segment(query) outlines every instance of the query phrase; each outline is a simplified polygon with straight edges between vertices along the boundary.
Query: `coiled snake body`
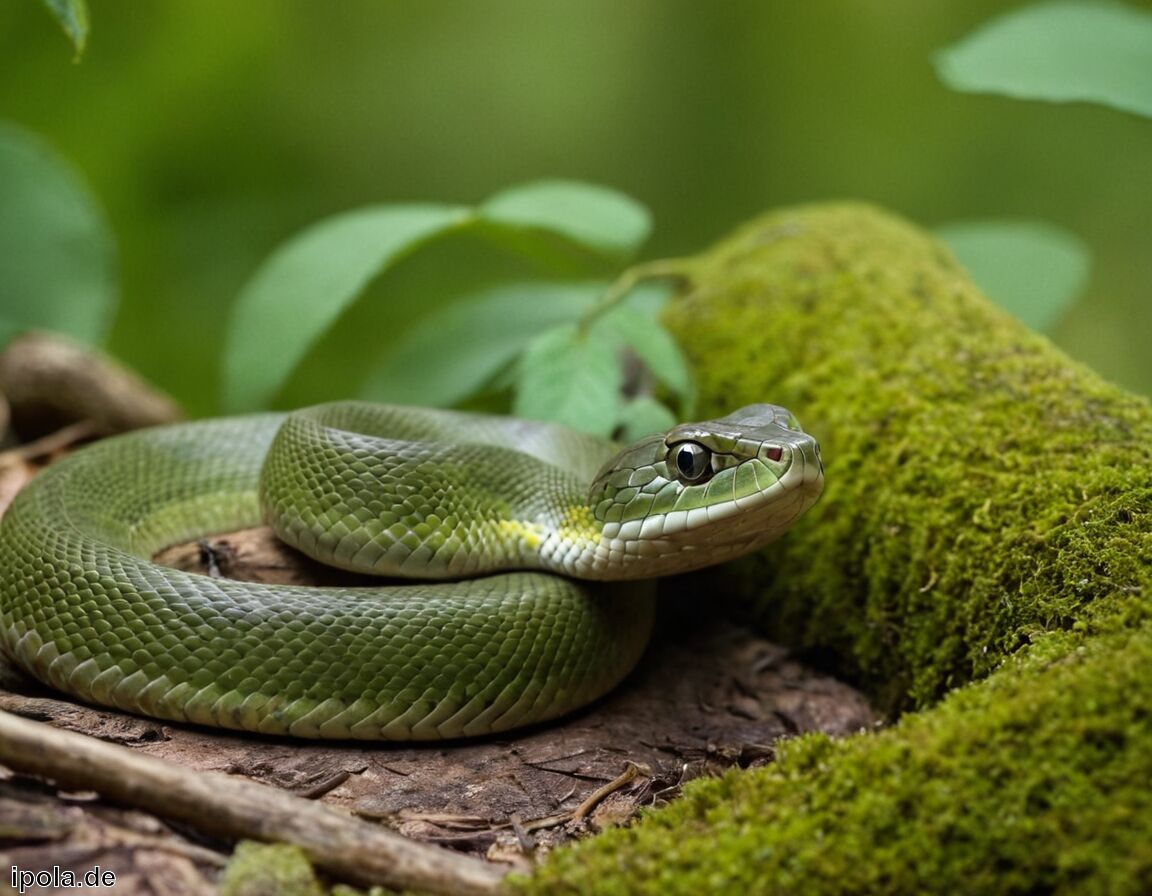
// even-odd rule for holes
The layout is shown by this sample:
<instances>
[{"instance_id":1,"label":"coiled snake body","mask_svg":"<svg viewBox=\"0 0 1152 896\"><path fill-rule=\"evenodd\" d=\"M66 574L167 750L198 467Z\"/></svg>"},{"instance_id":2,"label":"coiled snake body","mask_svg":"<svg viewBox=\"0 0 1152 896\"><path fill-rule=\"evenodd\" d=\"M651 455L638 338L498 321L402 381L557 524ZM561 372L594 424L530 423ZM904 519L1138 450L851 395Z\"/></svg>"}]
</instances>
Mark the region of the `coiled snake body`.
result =
<instances>
[{"instance_id":1,"label":"coiled snake body","mask_svg":"<svg viewBox=\"0 0 1152 896\"><path fill-rule=\"evenodd\" d=\"M816 500L823 482L818 447L783 408L757 404L715 421L684 425L624 448L553 425L474 414L345 402L283 415L269 414L167 426L104 440L47 469L23 490L0 524L0 649L26 671L51 686L91 702L164 719L306 738L437 739L487 734L557 717L600 697L628 673L644 649L654 612L651 592L630 581L694 569L753 550L780 534ZM157 566L151 555L174 542L259 524L264 519L289 543L324 562L352 570L426 581L368 587L320 588L265 585L212 578Z\"/></svg>"}]
</instances>

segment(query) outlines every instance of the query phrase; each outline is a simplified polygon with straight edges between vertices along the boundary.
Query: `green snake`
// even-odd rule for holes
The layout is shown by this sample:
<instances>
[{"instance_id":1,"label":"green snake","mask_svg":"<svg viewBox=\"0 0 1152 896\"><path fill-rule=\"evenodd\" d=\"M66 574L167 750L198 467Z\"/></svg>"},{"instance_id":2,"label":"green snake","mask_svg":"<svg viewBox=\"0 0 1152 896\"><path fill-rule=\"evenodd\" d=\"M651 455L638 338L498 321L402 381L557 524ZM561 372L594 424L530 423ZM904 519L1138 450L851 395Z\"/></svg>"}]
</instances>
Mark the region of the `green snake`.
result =
<instances>
[{"instance_id":1,"label":"green snake","mask_svg":"<svg viewBox=\"0 0 1152 896\"><path fill-rule=\"evenodd\" d=\"M559 717L601 697L630 672L646 645L654 614L653 590L633 581L696 569L754 550L782 533L817 499L824 479L817 444L784 408L754 404L720 419L678 426L624 448L556 425L479 414L343 402L296 411L177 424L104 439L47 468L21 491L0 524L0 650L34 678L82 700L162 719L303 738L431 740L489 734ZM263 523L294 547L328 564L392 579L369 587L304 587L234 581L161 567L150 558L167 545Z\"/></svg>"}]
</instances>

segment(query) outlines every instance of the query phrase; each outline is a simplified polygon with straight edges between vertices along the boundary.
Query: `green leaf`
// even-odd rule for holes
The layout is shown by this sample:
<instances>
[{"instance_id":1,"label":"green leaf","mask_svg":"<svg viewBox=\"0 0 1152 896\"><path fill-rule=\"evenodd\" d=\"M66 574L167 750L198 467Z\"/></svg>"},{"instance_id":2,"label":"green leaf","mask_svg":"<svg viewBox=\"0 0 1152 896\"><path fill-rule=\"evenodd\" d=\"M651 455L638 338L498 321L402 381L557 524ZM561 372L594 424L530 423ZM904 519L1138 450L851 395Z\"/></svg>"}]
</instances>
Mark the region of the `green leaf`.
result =
<instances>
[{"instance_id":1,"label":"green leaf","mask_svg":"<svg viewBox=\"0 0 1152 896\"><path fill-rule=\"evenodd\" d=\"M428 203L365 208L330 218L304 231L273 253L244 287L233 310L223 361L223 404L229 413L266 407L308 350L375 277L423 244L469 221L469 209Z\"/></svg>"},{"instance_id":2,"label":"green leaf","mask_svg":"<svg viewBox=\"0 0 1152 896\"><path fill-rule=\"evenodd\" d=\"M622 306L637 310L654 319L659 317L670 299L673 292L673 287L667 280L663 281L650 280L640 282L632 287L621 302Z\"/></svg>"},{"instance_id":3,"label":"green leaf","mask_svg":"<svg viewBox=\"0 0 1152 896\"><path fill-rule=\"evenodd\" d=\"M520 361L513 407L515 415L525 418L558 422L587 433L604 436L611 435L619 416L622 374L615 349L610 343L570 325L550 330L532 341Z\"/></svg>"},{"instance_id":4,"label":"green leaf","mask_svg":"<svg viewBox=\"0 0 1152 896\"><path fill-rule=\"evenodd\" d=\"M936 234L946 242L983 291L1001 306L1035 329L1044 330L1055 324L1081 291L1086 281L1091 257L1083 243L1073 235L1048 223L1020 221L974 221L953 223L936 229Z\"/></svg>"},{"instance_id":5,"label":"green leaf","mask_svg":"<svg viewBox=\"0 0 1152 896\"><path fill-rule=\"evenodd\" d=\"M591 329L592 336L616 345L624 344L637 355L653 376L678 395L685 396L692 391L692 380L687 363L676 341L657 319L635 308L624 305L605 314L597 320Z\"/></svg>"},{"instance_id":6,"label":"green leaf","mask_svg":"<svg viewBox=\"0 0 1152 896\"><path fill-rule=\"evenodd\" d=\"M88 7L85 0L41 0L54 17L74 47L74 61L79 61L85 50L89 32L90 22Z\"/></svg>"},{"instance_id":7,"label":"green leaf","mask_svg":"<svg viewBox=\"0 0 1152 896\"><path fill-rule=\"evenodd\" d=\"M641 395L626 403L621 410L620 421L622 425L621 440L625 442L633 442L652 434L668 430L679 422L675 414L666 406L651 396Z\"/></svg>"},{"instance_id":8,"label":"green leaf","mask_svg":"<svg viewBox=\"0 0 1152 896\"><path fill-rule=\"evenodd\" d=\"M591 251L616 264L622 263L632 256L650 233L651 223L647 209L632 198L605 187L572 181L550 180L514 187L494 195L479 206L477 214L480 221L521 232L546 231Z\"/></svg>"},{"instance_id":9,"label":"green leaf","mask_svg":"<svg viewBox=\"0 0 1152 896\"><path fill-rule=\"evenodd\" d=\"M434 205L388 206L362 210L320 223L283 246L267 260L245 288L234 309L223 360L224 407L230 412L257 408L339 378L343 370L353 368L361 395L433 403L458 402L509 364L521 342L575 315L512 298L522 273L503 279L511 292L500 298L498 289L485 292L476 307L454 301L460 290L423 297L427 289L411 283L407 293L384 302L360 302L351 314L344 314L365 292L372 280L426 243L450 231L470 237L495 238L531 261L530 278L540 264L551 271L588 274L591 259L602 267L633 251L649 231L648 213L631 199L605 188L553 180L506 190L475 209ZM379 324L342 334L366 350L354 362L345 355L317 370L327 350L323 337L340 318L339 330L381 312ZM462 289L502 281L467 275L488 266L475 259L459 268ZM388 278L389 290L402 271L398 270Z\"/></svg>"},{"instance_id":10,"label":"green leaf","mask_svg":"<svg viewBox=\"0 0 1152 896\"><path fill-rule=\"evenodd\" d=\"M0 338L0 346L20 331L39 328L64 332L92 345L101 342L106 334L118 297L114 242L101 211L74 169L39 139L18 128L0 122Z\"/></svg>"},{"instance_id":11,"label":"green leaf","mask_svg":"<svg viewBox=\"0 0 1152 896\"><path fill-rule=\"evenodd\" d=\"M939 77L954 90L997 93L1019 98L1052 101L1091 101L1145 116L1152 116L1152 13L1116 4L1073 2L1056 2L1032 6L998 17L961 41L935 55L935 63Z\"/></svg>"},{"instance_id":12,"label":"green leaf","mask_svg":"<svg viewBox=\"0 0 1152 896\"><path fill-rule=\"evenodd\" d=\"M377 368L363 386L361 397L376 401L443 406L452 405L475 393L518 356L531 339L552 328L578 319L592 304L603 289L603 284L527 282L505 284L466 296L448 306L428 314L384 350Z\"/></svg>"}]
</instances>

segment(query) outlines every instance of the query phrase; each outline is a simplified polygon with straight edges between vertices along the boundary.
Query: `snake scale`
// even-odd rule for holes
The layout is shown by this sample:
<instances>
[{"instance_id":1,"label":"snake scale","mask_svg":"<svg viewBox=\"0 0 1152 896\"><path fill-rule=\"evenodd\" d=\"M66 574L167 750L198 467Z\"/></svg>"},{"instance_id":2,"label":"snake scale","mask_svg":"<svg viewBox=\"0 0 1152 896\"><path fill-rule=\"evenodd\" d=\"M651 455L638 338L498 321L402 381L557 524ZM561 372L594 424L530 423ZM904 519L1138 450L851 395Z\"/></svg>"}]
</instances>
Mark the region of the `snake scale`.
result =
<instances>
[{"instance_id":1,"label":"snake scale","mask_svg":"<svg viewBox=\"0 0 1152 896\"><path fill-rule=\"evenodd\" d=\"M21 668L48 685L89 702L168 720L303 738L431 740L489 734L558 717L604 695L632 669L646 645L654 613L653 589L635 581L700 568L753 550L781 534L817 499L824 480L817 444L782 407L755 404L717 420L682 425L624 448L556 425L461 412L342 402L297 411L177 424L105 439L46 469L20 493L0 524L0 649ZM372 587L302 587L232 581L160 567L150 558L166 545L267 522L291 545L332 566L389 577Z\"/></svg>"}]
</instances>

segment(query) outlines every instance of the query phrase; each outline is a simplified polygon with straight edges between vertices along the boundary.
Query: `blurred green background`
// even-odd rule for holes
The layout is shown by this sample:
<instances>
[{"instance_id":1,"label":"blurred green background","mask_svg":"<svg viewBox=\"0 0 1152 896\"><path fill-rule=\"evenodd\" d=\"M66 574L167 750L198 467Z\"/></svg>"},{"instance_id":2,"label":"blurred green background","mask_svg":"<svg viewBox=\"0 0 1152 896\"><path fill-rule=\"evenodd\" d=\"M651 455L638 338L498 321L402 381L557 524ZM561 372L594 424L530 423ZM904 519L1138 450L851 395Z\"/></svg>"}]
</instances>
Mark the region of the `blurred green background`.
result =
<instances>
[{"instance_id":1,"label":"blurred green background","mask_svg":"<svg viewBox=\"0 0 1152 896\"><path fill-rule=\"evenodd\" d=\"M334 212L374 202L410 200L473 202L505 186L547 176L603 182L638 198L654 211L656 229L643 257L693 253L755 213L782 204L846 197L870 199L931 227L970 217L1047 220L1081 237L1093 255L1087 291L1051 334L1068 351L1128 387L1152 393L1152 250L1152 122L1088 104L1059 105L953 92L938 81L930 57L991 17L1020 5L986 0L786 3L574 0L404 4L379 0L158 3L92 0L92 36L81 64L40 2L11 0L0 28L0 115L38 133L79 169L105 209L117 239L123 295L108 347L201 414L217 408L219 359L228 309L245 280L276 245L299 228Z\"/></svg>"}]
</instances>

